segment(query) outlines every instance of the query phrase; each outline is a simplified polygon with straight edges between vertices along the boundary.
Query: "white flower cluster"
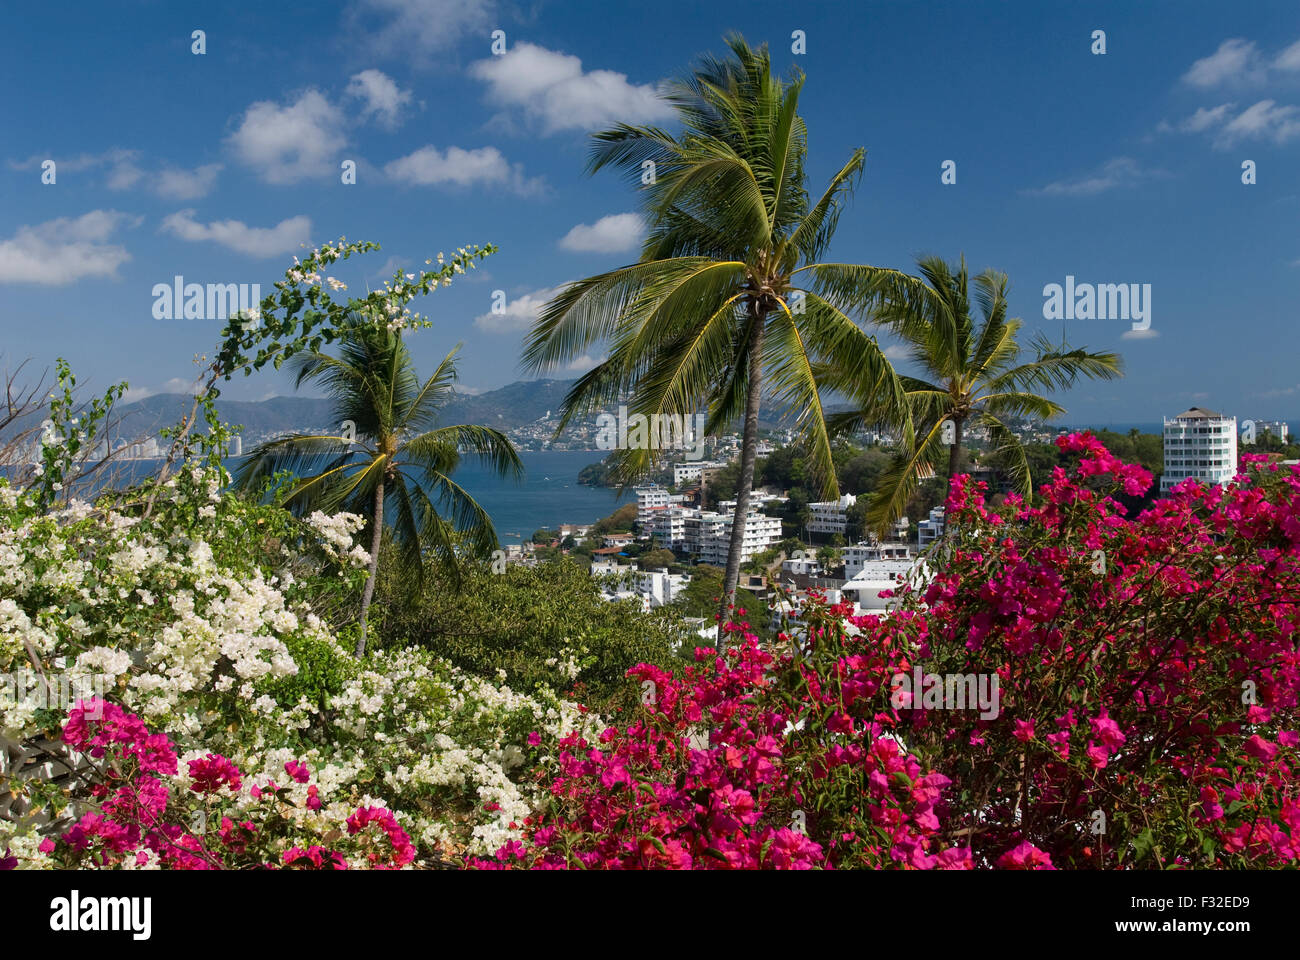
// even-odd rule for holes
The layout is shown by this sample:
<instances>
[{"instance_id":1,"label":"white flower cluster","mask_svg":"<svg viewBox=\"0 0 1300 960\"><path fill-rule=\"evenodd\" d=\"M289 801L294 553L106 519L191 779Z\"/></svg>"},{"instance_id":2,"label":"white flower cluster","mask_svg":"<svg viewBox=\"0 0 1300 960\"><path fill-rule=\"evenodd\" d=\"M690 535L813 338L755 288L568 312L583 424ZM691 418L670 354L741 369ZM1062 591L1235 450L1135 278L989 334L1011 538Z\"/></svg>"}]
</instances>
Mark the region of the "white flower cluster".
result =
<instances>
[{"instance_id":1,"label":"white flower cluster","mask_svg":"<svg viewBox=\"0 0 1300 960\"><path fill-rule=\"evenodd\" d=\"M324 548L331 557L344 564L357 568L369 567L371 555L363 547L354 544L353 536L365 526L365 518L359 515L345 512L332 515L328 515L318 510L306 518L306 522L320 537Z\"/></svg>"},{"instance_id":2,"label":"white flower cluster","mask_svg":"<svg viewBox=\"0 0 1300 960\"><path fill-rule=\"evenodd\" d=\"M524 764L528 734L536 730L548 743L577 730L594 743L604 723L544 688L528 696L459 670L419 649L380 651L359 665L302 600L316 584L282 575L259 552L266 509L220 494L217 475L186 469L147 521L78 502L44 515L0 481L0 673L25 668L28 645L50 667L103 677L108 696L172 739L188 759L216 751L236 762L249 781L287 783L283 763L299 759L310 767L324 803L303 830L324 837L366 801L392 808L420 850L488 855L512 837L543 791ZM336 557L355 557L353 538L365 521L357 515L315 513L305 524ZM0 734L15 741L42 733L30 708L0 697ZM577 660L567 647L556 661L561 674L576 677ZM0 852L23 841L0 819ZM308 680L327 685L324 697L303 684ZM214 504L220 508L210 517L194 508ZM306 797L306 785L289 784L291 790Z\"/></svg>"}]
</instances>

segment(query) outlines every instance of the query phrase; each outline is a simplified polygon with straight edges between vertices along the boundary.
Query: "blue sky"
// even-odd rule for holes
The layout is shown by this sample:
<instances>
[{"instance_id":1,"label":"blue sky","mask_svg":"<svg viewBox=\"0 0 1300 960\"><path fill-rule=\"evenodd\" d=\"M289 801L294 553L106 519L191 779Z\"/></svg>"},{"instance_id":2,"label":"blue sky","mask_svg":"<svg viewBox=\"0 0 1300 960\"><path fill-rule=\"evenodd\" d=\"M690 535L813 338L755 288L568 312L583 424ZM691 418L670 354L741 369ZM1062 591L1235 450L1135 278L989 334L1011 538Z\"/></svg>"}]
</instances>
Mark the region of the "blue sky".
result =
<instances>
[{"instance_id":1,"label":"blue sky","mask_svg":"<svg viewBox=\"0 0 1300 960\"><path fill-rule=\"evenodd\" d=\"M9 366L27 357L48 366L60 355L97 388L125 378L134 397L177 389L195 376L193 357L215 345L219 321L154 319L152 287L182 274L189 283L274 283L300 248L345 236L384 246L338 272L354 292L461 244L495 242L502 249L478 272L422 302L436 325L409 338L422 369L462 340L461 383L477 391L517 380L521 332L554 286L635 259L638 228L634 195L613 174L584 175L588 132L614 122L668 122L656 87L705 52L721 53L727 30L770 45L782 71L795 64L808 74L801 107L810 131L810 182L817 189L858 145L868 149L866 173L840 227L830 258L911 269L918 254L936 253L1009 274L1012 313L1058 337L1061 323L1042 319L1046 283L1150 283L1153 331L1136 338L1125 320L1069 320L1070 342L1124 354L1127 376L1116 384L1084 384L1063 397L1070 422L1149 421L1199 403L1241 417L1300 418L1296 287L1300 281L1300 14L1293 0L1250 3L885 3L665 2L625 4L547 0L524 4L454 0L365 0L304 4L124 2L15 6L0 37L0 76L6 90L0 146L0 352ZM233 383L226 395L246 400L293 392L286 379L269 372ZM357 184L340 183L340 162L356 160ZM491 314L493 290L506 291L508 314ZM505 31L507 55L491 55L492 31ZM940 183L943 161L956 161L957 183ZM56 161L56 183L42 184L42 160ZM1106 54L1092 54L1093 30L1105 30ZM205 31L206 54L191 53L193 30ZM805 31L806 53L791 53L792 31ZM1242 184L1242 163L1255 162L1257 184Z\"/></svg>"}]
</instances>

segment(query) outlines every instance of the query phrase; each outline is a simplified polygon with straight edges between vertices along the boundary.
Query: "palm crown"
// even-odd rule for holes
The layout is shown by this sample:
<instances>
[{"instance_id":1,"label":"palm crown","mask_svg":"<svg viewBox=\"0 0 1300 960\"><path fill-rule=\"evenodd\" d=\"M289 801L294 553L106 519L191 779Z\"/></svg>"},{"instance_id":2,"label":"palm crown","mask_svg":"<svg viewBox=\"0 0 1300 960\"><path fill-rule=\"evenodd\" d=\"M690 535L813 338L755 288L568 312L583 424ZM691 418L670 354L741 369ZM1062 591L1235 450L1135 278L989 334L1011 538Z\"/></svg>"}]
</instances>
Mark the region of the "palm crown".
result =
<instances>
[{"instance_id":1,"label":"palm crown","mask_svg":"<svg viewBox=\"0 0 1300 960\"><path fill-rule=\"evenodd\" d=\"M562 423L626 399L631 414L683 416L707 408L706 433L744 419L737 517L746 515L754 467L759 400L763 391L793 414L824 495L838 495L816 368L830 358L881 407L907 419L901 386L878 344L851 317L894 272L866 266L818 263L834 232L842 206L863 168L865 151L855 150L814 203L805 186L806 129L796 110L804 78L797 72L788 83L772 77L767 48L751 49L740 37L731 37L732 59L709 59L667 91L683 128L677 137L659 128L622 125L595 135L590 170L620 168L641 191L649 231L638 262L570 284L543 311L525 343L525 366L535 370L552 368L583 353L596 342L608 343L608 358L578 380L563 404ZM618 450L614 475L626 484L644 472L655 455L651 450ZM744 519L734 524L724 592L734 596Z\"/></svg>"},{"instance_id":2,"label":"palm crown","mask_svg":"<svg viewBox=\"0 0 1300 960\"><path fill-rule=\"evenodd\" d=\"M918 259L920 277L891 281L875 316L901 338L911 361L923 371L922 376L900 376L915 431L907 436L872 498L866 514L868 523L879 533L901 514L921 477L939 469L946 454L948 478L958 471L963 447L963 431L973 424L987 429L994 458L1009 475L1016 489L1027 497L1031 492L1030 472L1024 450L1005 417L1052 418L1064 412L1064 407L1036 392L1066 389L1081 377L1108 379L1120 376L1121 364L1118 354L1054 345L1040 334L1032 342L1036 357L1024 362L1017 336L1024 322L1007 316L1007 276L988 269L974 278L973 291L964 257L955 268L937 256ZM832 371L825 378L860 401L853 412L831 416L831 430L838 431L888 422L888 411L882 410L871 389L856 389L850 379Z\"/></svg>"},{"instance_id":3,"label":"palm crown","mask_svg":"<svg viewBox=\"0 0 1300 960\"><path fill-rule=\"evenodd\" d=\"M385 516L389 518L392 536L420 577L427 552L456 576L459 549L482 556L497 546L496 532L486 511L452 478L464 450L477 455L501 475L519 477L523 468L513 447L503 433L486 427L467 425L435 426L439 412L452 395L457 347L447 354L429 378L421 383L400 333L358 318L342 339L337 357L313 351L293 358L297 385L318 381L333 400L341 435L291 434L260 445L236 474L237 485L248 490L279 471L289 471L295 478L281 497L284 505L299 514L319 509L329 513L345 510L367 516L372 528L371 570L361 606L362 634L357 651L364 651L365 615L372 595Z\"/></svg>"}]
</instances>

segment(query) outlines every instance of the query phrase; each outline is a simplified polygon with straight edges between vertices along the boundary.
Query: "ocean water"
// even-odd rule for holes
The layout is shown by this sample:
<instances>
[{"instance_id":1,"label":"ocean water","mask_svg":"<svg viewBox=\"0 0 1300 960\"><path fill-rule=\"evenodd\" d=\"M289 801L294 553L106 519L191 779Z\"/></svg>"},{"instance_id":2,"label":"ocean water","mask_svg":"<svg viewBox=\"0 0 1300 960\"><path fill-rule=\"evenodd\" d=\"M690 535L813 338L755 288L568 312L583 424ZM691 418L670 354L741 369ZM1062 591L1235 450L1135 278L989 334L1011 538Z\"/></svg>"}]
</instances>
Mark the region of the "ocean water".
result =
<instances>
[{"instance_id":1,"label":"ocean water","mask_svg":"<svg viewBox=\"0 0 1300 960\"><path fill-rule=\"evenodd\" d=\"M525 468L525 478L518 484L502 480L469 458L452 477L482 505L492 518L501 543L517 543L528 539L535 530L544 527L553 529L562 523L587 524L607 516L623 504L636 501L631 494L619 501L616 489L579 485L576 478L582 468L601 459L604 454L599 451L544 451L519 453Z\"/></svg>"},{"instance_id":2,"label":"ocean water","mask_svg":"<svg viewBox=\"0 0 1300 960\"><path fill-rule=\"evenodd\" d=\"M465 457L452 479L466 490L491 516L501 543L518 543L529 539L534 531L543 527L553 529L563 523L588 524L607 516L623 504L636 501L631 494L620 501L612 488L584 486L576 481L582 467L599 461L605 455L599 451L542 451L519 453L526 474L518 483L501 479L471 456ZM160 460L122 461L120 474L126 482L148 476L160 467ZM224 465L233 475L243 460L229 458Z\"/></svg>"}]
</instances>

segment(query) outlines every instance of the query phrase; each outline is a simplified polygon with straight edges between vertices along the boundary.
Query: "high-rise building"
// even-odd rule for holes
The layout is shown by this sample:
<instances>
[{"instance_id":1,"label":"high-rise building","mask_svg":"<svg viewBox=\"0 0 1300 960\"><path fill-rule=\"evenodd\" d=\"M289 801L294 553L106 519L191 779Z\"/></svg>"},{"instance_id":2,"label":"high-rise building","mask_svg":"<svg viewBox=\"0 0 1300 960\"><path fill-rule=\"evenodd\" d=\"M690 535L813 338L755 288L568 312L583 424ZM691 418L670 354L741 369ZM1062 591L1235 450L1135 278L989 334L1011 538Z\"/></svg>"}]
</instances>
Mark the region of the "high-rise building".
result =
<instances>
[{"instance_id":1,"label":"high-rise building","mask_svg":"<svg viewBox=\"0 0 1300 960\"><path fill-rule=\"evenodd\" d=\"M1266 432L1271 434L1280 441L1284 443L1288 442L1289 431L1289 426L1287 422L1274 420L1255 420L1256 436L1261 437Z\"/></svg>"},{"instance_id":2,"label":"high-rise building","mask_svg":"<svg viewBox=\"0 0 1300 960\"><path fill-rule=\"evenodd\" d=\"M1198 407L1193 407L1176 417L1164 419L1163 434L1164 471L1161 480L1160 492L1165 495L1176 485L1189 478L1210 485L1224 485L1237 473L1237 419Z\"/></svg>"}]
</instances>

